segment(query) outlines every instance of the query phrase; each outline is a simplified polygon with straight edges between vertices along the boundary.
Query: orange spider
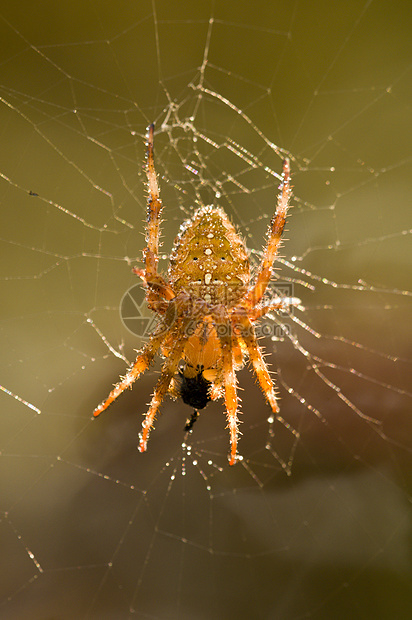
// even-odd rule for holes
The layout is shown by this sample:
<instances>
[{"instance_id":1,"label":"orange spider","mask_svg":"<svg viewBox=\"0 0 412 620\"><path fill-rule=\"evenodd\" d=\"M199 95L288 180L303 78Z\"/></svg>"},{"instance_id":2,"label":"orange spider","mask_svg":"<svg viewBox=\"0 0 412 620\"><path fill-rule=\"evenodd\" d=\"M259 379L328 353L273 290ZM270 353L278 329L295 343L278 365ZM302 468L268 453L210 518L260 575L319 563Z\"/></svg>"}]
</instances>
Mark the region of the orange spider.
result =
<instances>
[{"instance_id":1,"label":"orange spider","mask_svg":"<svg viewBox=\"0 0 412 620\"><path fill-rule=\"evenodd\" d=\"M252 324L269 311L283 307L282 301L263 304L262 299L272 275L272 267L277 253L285 223L291 190L289 160L285 159L283 166L283 178L275 214L270 224L267 244L253 284L251 284L250 264L245 245L223 210L209 206L200 208L182 226L173 248L166 280L158 271L158 255L162 204L155 170L153 150L154 124L148 128L146 171L149 191L146 238L147 246L144 251L145 268L133 270L143 280L148 307L159 315L158 325L132 365L103 402L94 410L94 417L103 411L148 368L159 348L166 358L139 436L139 451L146 451L149 434L162 401L167 393L194 407L194 413L186 425L186 431L191 429L200 409L204 408L208 402L224 395L231 445L229 461L231 466L240 458L237 452L239 430L236 370L242 369L248 357L252 364L262 390L276 416L279 411L274 387Z\"/></svg>"}]
</instances>

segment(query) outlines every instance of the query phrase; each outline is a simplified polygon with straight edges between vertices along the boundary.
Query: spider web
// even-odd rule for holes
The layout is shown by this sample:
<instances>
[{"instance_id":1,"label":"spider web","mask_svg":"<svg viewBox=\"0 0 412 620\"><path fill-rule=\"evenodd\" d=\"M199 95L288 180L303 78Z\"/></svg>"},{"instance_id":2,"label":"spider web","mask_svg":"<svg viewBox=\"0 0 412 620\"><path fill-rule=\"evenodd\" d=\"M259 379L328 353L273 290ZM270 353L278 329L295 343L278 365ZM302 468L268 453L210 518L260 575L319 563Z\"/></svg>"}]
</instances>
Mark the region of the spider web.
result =
<instances>
[{"instance_id":1,"label":"spider web","mask_svg":"<svg viewBox=\"0 0 412 620\"><path fill-rule=\"evenodd\" d=\"M409 242L410 114L409 31L403 2L265 2L165 3L137 2L6 3L2 8L0 197L2 258L1 479L2 567L0 601L2 618L228 618L410 618L410 493L409 293L406 274ZM208 406L187 438L182 430L190 409L167 399L144 456L136 450L137 434L160 368L159 362L105 414L93 422L91 414L141 346L143 339L131 334L118 313L122 298L137 282L130 269L141 259L146 203L143 164L145 127L154 120L156 165L165 206L161 268L166 269L171 245L180 225L198 204L220 204L243 234L253 260L258 260L275 203L284 154L290 156L295 195L272 293L287 290L302 301L300 307L271 317L272 335L264 344L277 382L284 425L273 419L248 368L240 372L242 461L231 469L227 464L228 440L222 401Z\"/></svg>"}]
</instances>

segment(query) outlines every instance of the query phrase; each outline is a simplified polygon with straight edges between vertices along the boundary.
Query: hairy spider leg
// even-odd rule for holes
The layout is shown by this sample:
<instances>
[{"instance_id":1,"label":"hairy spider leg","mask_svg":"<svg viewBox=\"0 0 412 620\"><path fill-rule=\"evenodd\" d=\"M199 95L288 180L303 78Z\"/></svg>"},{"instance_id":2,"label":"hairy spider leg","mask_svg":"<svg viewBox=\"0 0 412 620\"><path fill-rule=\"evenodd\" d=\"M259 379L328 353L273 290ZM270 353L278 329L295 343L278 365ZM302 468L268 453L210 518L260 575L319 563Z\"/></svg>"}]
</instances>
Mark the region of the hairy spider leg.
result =
<instances>
[{"instance_id":1,"label":"hairy spider leg","mask_svg":"<svg viewBox=\"0 0 412 620\"><path fill-rule=\"evenodd\" d=\"M140 277L143 283L146 288L150 288L155 303L159 295L166 300L170 301L172 299L176 296L172 289L163 278L162 276L158 275L156 280L148 280L146 276L146 270L136 267L134 267L132 271L136 275ZM167 308L162 301L158 301L156 307L156 311L163 310L163 306Z\"/></svg>"},{"instance_id":2,"label":"hairy spider leg","mask_svg":"<svg viewBox=\"0 0 412 620\"><path fill-rule=\"evenodd\" d=\"M276 211L270 225L267 243L259 269L254 286L253 286L245 297L246 306L255 306L262 299L272 275L272 266L277 254L285 224L291 191L290 180L290 166L289 159L285 159L283 165L283 181L281 191L278 196Z\"/></svg>"},{"instance_id":3,"label":"hairy spider leg","mask_svg":"<svg viewBox=\"0 0 412 620\"><path fill-rule=\"evenodd\" d=\"M146 287L150 289L148 295L148 301L153 302L157 293L169 300L175 296L172 289L161 275L157 272L159 246L161 214L163 206L160 196L160 192L154 162L154 124L152 123L148 128L146 160L146 172L148 189L146 238L147 247L144 249L145 269L134 268L134 273L141 277Z\"/></svg>"},{"instance_id":4,"label":"hairy spider leg","mask_svg":"<svg viewBox=\"0 0 412 620\"><path fill-rule=\"evenodd\" d=\"M249 318L254 321L261 318L269 312L276 310L283 309L285 306L284 302L280 301L272 304L263 305L251 310L248 313Z\"/></svg>"},{"instance_id":5,"label":"hairy spider leg","mask_svg":"<svg viewBox=\"0 0 412 620\"><path fill-rule=\"evenodd\" d=\"M150 431L153 425L156 414L163 400L169 389L170 384L176 372L189 336L186 329L191 319L189 318L184 320L179 329L176 333L174 339L174 344L165 361L161 370L161 374L152 397L149 409L142 424L142 430L139 436L139 451L144 453L147 449L147 443Z\"/></svg>"},{"instance_id":6,"label":"hairy spider leg","mask_svg":"<svg viewBox=\"0 0 412 620\"><path fill-rule=\"evenodd\" d=\"M244 325L244 329L242 333L242 337L249 353L249 357L251 361L261 388L269 403L278 421L295 437L300 437L299 432L294 429L279 413L279 407L277 403L276 392L265 361L263 355L262 350L257 341L253 325L247 317L242 316L241 319Z\"/></svg>"},{"instance_id":7,"label":"hairy spider leg","mask_svg":"<svg viewBox=\"0 0 412 620\"><path fill-rule=\"evenodd\" d=\"M237 335L233 334L232 337L232 346L233 362L235 370L242 368L244 364L245 352L245 348L242 342Z\"/></svg>"},{"instance_id":8,"label":"hairy spider leg","mask_svg":"<svg viewBox=\"0 0 412 620\"><path fill-rule=\"evenodd\" d=\"M238 315L237 318L241 326L241 336L246 346L248 353L261 388L271 407L273 412L277 415L279 412L279 407L277 403L276 395L273 383L263 356L262 350L258 343L253 325L249 319L243 315Z\"/></svg>"},{"instance_id":9,"label":"hairy spider leg","mask_svg":"<svg viewBox=\"0 0 412 620\"><path fill-rule=\"evenodd\" d=\"M297 307L302 303L300 298L295 297L285 297L275 302L270 302L266 304L261 305L256 308L251 310L248 315L251 320L256 320L262 317L268 313L274 310L278 310L289 311L291 307Z\"/></svg>"},{"instance_id":10,"label":"hairy spider leg","mask_svg":"<svg viewBox=\"0 0 412 620\"><path fill-rule=\"evenodd\" d=\"M238 409L237 382L236 374L234 368L233 358L232 335L231 337L232 327L229 320L220 319L217 328L217 333L220 341L222 352L222 377L224 384L224 392L228 426L230 433L230 442L231 448L229 460L229 465L234 465L238 459L237 444L239 433L239 420L237 414Z\"/></svg>"},{"instance_id":11,"label":"hairy spider leg","mask_svg":"<svg viewBox=\"0 0 412 620\"><path fill-rule=\"evenodd\" d=\"M154 133L154 124L151 124L148 129L146 163L146 171L149 195L147 205L147 225L146 240L147 246L145 252L146 277L150 279L150 276L157 275L157 269L160 231L160 217L163 205L159 195L159 188L154 163L153 145Z\"/></svg>"},{"instance_id":12,"label":"hairy spider leg","mask_svg":"<svg viewBox=\"0 0 412 620\"><path fill-rule=\"evenodd\" d=\"M148 367L153 360L156 353L164 340L168 335L172 329L176 319L174 312L170 312L166 316L163 322L159 324L155 331L151 336L148 342L137 357L133 365L128 370L126 374L114 387L107 398L94 410L93 414L96 418L101 413L128 388L131 388L133 384ZM174 300L169 305L175 305Z\"/></svg>"}]
</instances>

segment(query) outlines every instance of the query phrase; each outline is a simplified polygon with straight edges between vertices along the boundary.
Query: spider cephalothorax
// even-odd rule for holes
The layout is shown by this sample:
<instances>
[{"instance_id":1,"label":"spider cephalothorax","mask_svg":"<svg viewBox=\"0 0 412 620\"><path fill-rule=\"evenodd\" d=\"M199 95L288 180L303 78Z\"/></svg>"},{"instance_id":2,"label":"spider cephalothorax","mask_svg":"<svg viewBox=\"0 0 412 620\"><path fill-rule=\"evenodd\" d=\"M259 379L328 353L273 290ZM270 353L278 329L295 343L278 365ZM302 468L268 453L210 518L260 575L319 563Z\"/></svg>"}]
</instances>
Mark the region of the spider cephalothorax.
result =
<instances>
[{"instance_id":1,"label":"spider cephalothorax","mask_svg":"<svg viewBox=\"0 0 412 620\"><path fill-rule=\"evenodd\" d=\"M149 434L162 401L168 392L173 397L180 397L195 410L185 428L191 429L200 409L204 408L208 402L223 396L225 400L231 447L229 461L232 466L237 461L238 419L238 402L235 371L242 367L249 358L261 387L273 411L277 415L279 410L273 384L256 337L254 323L268 312L283 307L283 300L264 304L262 300L271 276L286 218L291 190L289 160L285 160L283 166L283 178L275 214L270 225L267 244L253 284L251 280L249 258L243 241L222 209L209 206L200 208L182 226L173 248L166 280L157 271L161 212L162 208L154 165L153 148L154 125L150 125L148 133L146 170L149 191L145 257L145 269L133 269L144 281L148 306L159 315L158 325L126 374L94 412L95 417L103 411L148 368L159 348L166 358L140 433L139 450L145 452Z\"/></svg>"}]
</instances>

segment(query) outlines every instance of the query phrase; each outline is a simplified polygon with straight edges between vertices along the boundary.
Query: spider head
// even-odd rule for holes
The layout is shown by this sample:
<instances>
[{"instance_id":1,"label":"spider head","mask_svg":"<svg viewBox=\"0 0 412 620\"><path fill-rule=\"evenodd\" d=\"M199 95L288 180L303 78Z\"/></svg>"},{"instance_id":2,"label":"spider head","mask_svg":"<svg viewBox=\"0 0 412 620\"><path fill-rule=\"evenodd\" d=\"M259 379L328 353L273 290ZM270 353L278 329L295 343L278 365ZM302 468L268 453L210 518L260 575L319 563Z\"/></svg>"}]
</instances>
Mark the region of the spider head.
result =
<instances>
[{"instance_id":1,"label":"spider head","mask_svg":"<svg viewBox=\"0 0 412 620\"><path fill-rule=\"evenodd\" d=\"M211 382L205 379L203 375L203 369L199 369L199 372L193 376L192 372L185 372L187 368L179 370L179 377L180 381L178 387L179 396L182 398L183 402L197 410L197 409L204 409L210 400L210 392Z\"/></svg>"}]
</instances>

